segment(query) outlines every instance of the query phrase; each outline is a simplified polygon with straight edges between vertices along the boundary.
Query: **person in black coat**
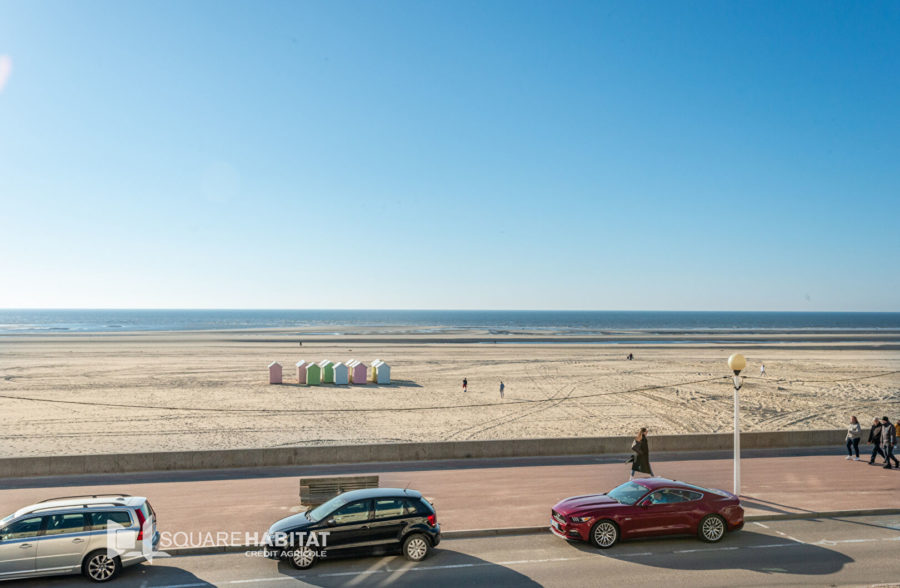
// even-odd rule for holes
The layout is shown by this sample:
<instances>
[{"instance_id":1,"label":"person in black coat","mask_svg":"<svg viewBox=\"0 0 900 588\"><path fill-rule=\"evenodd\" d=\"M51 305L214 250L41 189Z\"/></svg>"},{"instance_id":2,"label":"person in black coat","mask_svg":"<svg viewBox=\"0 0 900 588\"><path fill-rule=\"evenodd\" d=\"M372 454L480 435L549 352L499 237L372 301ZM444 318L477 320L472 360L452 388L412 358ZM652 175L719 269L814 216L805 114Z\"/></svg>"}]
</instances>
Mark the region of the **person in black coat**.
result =
<instances>
[{"instance_id":1,"label":"person in black coat","mask_svg":"<svg viewBox=\"0 0 900 588\"><path fill-rule=\"evenodd\" d=\"M869 464L873 465L877 454L884 458L885 456L881 448L881 442L882 424L879 419L875 418L871 427L868 439L868 443L874 445Z\"/></svg>"},{"instance_id":2,"label":"person in black coat","mask_svg":"<svg viewBox=\"0 0 900 588\"><path fill-rule=\"evenodd\" d=\"M629 460L632 464L631 474L629 480L633 479L636 472L644 473L653 476L653 473L650 465L649 456L649 448L647 439L648 429L643 427L633 440L631 448L634 454Z\"/></svg>"}]
</instances>

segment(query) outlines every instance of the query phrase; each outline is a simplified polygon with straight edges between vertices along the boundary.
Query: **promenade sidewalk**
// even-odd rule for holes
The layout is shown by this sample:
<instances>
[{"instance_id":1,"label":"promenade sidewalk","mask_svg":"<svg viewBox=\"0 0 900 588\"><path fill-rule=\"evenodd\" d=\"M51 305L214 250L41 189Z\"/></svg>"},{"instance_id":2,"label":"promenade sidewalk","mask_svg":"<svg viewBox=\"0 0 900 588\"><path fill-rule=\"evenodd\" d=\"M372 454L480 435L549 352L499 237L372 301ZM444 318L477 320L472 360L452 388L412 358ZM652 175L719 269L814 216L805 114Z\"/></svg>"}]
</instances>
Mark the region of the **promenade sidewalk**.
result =
<instances>
[{"instance_id":1,"label":"promenade sidewalk","mask_svg":"<svg viewBox=\"0 0 900 588\"><path fill-rule=\"evenodd\" d=\"M382 487L415 488L434 501L444 531L538 526L548 524L550 508L560 499L579 494L603 492L628 479L628 468L623 456L500 459L273 468L249 470L178 472L9 479L0 480L0 517L25 505L56 496L116 492L149 497L157 512L160 530L196 534L224 532L264 532L273 521L299 511L299 476L378 473ZM829 448L746 452L742 460L742 499L747 515L758 515L889 508L900 508L900 471L868 465L866 455L861 462L846 461L841 447ZM655 474L731 491L733 463L729 455L721 452L654 456Z\"/></svg>"}]
</instances>

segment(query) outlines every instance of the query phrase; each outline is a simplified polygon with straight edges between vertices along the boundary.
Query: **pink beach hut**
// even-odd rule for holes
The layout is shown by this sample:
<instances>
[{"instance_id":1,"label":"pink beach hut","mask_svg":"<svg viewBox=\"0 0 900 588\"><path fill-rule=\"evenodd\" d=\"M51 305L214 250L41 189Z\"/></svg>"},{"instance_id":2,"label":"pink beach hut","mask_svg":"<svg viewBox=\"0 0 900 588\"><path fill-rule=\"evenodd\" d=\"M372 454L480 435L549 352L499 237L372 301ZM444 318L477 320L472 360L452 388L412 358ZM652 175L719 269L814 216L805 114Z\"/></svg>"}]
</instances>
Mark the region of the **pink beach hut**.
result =
<instances>
[{"instance_id":1,"label":"pink beach hut","mask_svg":"<svg viewBox=\"0 0 900 588\"><path fill-rule=\"evenodd\" d=\"M358 360L351 360L348 364L350 371L350 382L353 384L365 384L367 379L367 365Z\"/></svg>"},{"instance_id":2,"label":"pink beach hut","mask_svg":"<svg viewBox=\"0 0 900 588\"><path fill-rule=\"evenodd\" d=\"M276 362L272 362L268 367L269 375L269 384L282 384L282 367L280 363Z\"/></svg>"},{"instance_id":3,"label":"pink beach hut","mask_svg":"<svg viewBox=\"0 0 900 588\"><path fill-rule=\"evenodd\" d=\"M306 384L306 362L303 360L301 360L296 363L297 378L299 384Z\"/></svg>"},{"instance_id":4,"label":"pink beach hut","mask_svg":"<svg viewBox=\"0 0 900 588\"><path fill-rule=\"evenodd\" d=\"M347 365L341 362L339 362L333 365L333 383L336 385L347 385L349 382L349 369Z\"/></svg>"}]
</instances>

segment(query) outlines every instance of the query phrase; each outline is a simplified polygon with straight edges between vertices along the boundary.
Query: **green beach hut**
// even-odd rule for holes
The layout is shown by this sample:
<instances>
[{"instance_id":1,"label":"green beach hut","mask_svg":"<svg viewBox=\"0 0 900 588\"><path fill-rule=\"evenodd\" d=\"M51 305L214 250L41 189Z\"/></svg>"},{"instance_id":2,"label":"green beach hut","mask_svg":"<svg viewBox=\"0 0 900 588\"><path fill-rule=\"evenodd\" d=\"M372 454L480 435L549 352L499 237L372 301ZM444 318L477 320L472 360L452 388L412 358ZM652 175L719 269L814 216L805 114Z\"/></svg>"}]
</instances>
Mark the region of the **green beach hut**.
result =
<instances>
[{"instance_id":1,"label":"green beach hut","mask_svg":"<svg viewBox=\"0 0 900 588\"><path fill-rule=\"evenodd\" d=\"M319 385L321 382L321 368L316 363L310 363L305 365L306 375L306 385Z\"/></svg>"},{"instance_id":2,"label":"green beach hut","mask_svg":"<svg viewBox=\"0 0 900 588\"><path fill-rule=\"evenodd\" d=\"M327 360L322 360L318 365L321 369L321 381L323 384L326 383L335 384L334 365L331 361Z\"/></svg>"}]
</instances>

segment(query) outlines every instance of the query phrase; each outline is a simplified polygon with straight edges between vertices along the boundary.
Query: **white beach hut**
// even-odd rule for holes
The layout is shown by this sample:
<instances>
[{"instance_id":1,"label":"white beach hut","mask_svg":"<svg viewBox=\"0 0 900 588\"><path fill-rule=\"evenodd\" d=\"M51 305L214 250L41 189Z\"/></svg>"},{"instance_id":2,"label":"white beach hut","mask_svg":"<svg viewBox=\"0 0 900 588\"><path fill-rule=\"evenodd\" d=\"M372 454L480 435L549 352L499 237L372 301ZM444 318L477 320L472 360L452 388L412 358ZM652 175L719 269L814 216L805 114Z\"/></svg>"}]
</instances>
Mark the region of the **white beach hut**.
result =
<instances>
[{"instance_id":1,"label":"white beach hut","mask_svg":"<svg viewBox=\"0 0 900 588\"><path fill-rule=\"evenodd\" d=\"M390 384L391 380L390 366L385 362L377 359L377 365L373 362L372 370L375 372L375 382L379 384Z\"/></svg>"},{"instance_id":2,"label":"white beach hut","mask_svg":"<svg viewBox=\"0 0 900 588\"><path fill-rule=\"evenodd\" d=\"M268 367L269 375L269 384L282 384L282 368L281 364L276 361L271 363Z\"/></svg>"},{"instance_id":3,"label":"white beach hut","mask_svg":"<svg viewBox=\"0 0 900 588\"><path fill-rule=\"evenodd\" d=\"M345 385L349 384L349 369L347 365L341 362L339 362L333 365L333 371L334 383L337 385Z\"/></svg>"},{"instance_id":4,"label":"white beach hut","mask_svg":"<svg viewBox=\"0 0 900 588\"><path fill-rule=\"evenodd\" d=\"M306 384L306 367L307 363L303 360L296 362L297 378L299 384Z\"/></svg>"},{"instance_id":5,"label":"white beach hut","mask_svg":"<svg viewBox=\"0 0 900 588\"><path fill-rule=\"evenodd\" d=\"M321 370L321 381L323 384L328 383L334 384L334 371L333 369L334 363L326 359L321 361L318 365Z\"/></svg>"}]
</instances>

